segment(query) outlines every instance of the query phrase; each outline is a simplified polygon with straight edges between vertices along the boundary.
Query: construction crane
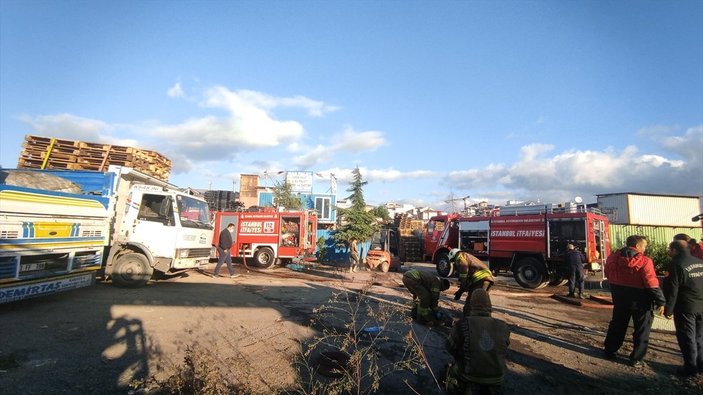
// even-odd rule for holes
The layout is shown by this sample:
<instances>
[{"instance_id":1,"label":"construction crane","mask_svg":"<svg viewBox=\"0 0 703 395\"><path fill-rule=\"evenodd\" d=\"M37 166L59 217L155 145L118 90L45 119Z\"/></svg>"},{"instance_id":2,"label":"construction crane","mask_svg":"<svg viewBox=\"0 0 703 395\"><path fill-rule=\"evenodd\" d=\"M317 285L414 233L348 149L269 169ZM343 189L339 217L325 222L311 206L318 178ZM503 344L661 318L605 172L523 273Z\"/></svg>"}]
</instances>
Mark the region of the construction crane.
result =
<instances>
[{"instance_id":1,"label":"construction crane","mask_svg":"<svg viewBox=\"0 0 703 395\"><path fill-rule=\"evenodd\" d=\"M467 195L463 197L459 198L454 198L454 194L452 193L446 201L445 199L445 203L450 204L452 209L452 212L457 212L455 204L456 201L463 201L464 207L463 213L468 213L468 208L467 201L470 197L470 195Z\"/></svg>"}]
</instances>

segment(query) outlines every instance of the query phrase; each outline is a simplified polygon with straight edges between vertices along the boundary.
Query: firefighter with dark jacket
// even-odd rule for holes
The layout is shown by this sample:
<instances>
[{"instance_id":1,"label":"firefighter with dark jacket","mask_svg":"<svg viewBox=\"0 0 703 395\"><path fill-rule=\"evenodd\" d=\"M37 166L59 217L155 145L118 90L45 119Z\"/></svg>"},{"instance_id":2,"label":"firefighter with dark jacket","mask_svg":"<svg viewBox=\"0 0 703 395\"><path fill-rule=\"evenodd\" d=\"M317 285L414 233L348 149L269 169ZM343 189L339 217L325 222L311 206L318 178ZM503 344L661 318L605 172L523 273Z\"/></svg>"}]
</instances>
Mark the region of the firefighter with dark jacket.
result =
<instances>
[{"instance_id":1,"label":"firefighter with dark jacket","mask_svg":"<svg viewBox=\"0 0 703 395\"><path fill-rule=\"evenodd\" d=\"M666 298L664 314L669 320L673 315L676 331L676 337L683 357L684 365L676 372L682 376L692 376L703 372L703 261L691 255L690 248L685 240L674 240L669 246L669 254L672 258L671 270L664 280L664 291Z\"/></svg>"},{"instance_id":2,"label":"firefighter with dark jacket","mask_svg":"<svg viewBox=\"0 0 703 395\"><path fill-rule=\"evenodd\" d=\"M450 250L448 257L449 261L457 264L459 272L460 286L454 296L454 300L459 300L464 292L468 292L463 311L464 315L468 316L471 310L470 299L474 290L478 289L482 289L488 292L495 281L491 271L485 263L476 257L468 253L457 248Z\"/></svg>"},{"instance_id":3,"label":"firefighter with dark jacket","mask_svg":"<svg viewBox=\"0 0 703 395\"><path fill-rule=\"evenodd\" d=\"M449 288L450 284L447 279L441 279L430 272L420 271L416 269L410 269L404 273L402 280L405 287L410 291L413 296L413 308L416 314L418 322L431 325L437 325L441 321L437 318L439 297L441 292Z\"/></svg>"},{"instance_id":4,"label":"firefighter with dark jacket","mask_svg":"<svg viewBox=\"0 0 703 395\"><path fill-rule=\"evenodd\" d=\"M447 394L453 395L478 394L501 394L504 375L506 371L506 364L505 360L510 341L510 334L508 326L502 321L491 317L492 306L488 293L481 289L477 289L471 294L470 301L472 307L469 316L465 316L455 323L446 344L447 349L454 358L454 363L449 366L447 373L446 384Z\"/></svg>"},{"instance_id":5,"label":"firefighter with dark jacket","mask_svg":"<svg viewBox=\"0 0 703 395\"><path fill-rule=\"evenodd\" d=\"M665 303L665 299L656 276L653 261L643 254L647 247L647 239L642 236L634 235L627 238L626 247L613 253L607 258L604 270L605 274L608 279L614 305L612 314L604 344L604 352L607 359L615 359L617 351L622 346L631 318L634 326L633 337L633 349L629 356L630 362L635 368L645 366L643 359L647 352L649 338L653 317L653 306L656 305L657 312L662 314Z\"/></svg>"}]
</instances>

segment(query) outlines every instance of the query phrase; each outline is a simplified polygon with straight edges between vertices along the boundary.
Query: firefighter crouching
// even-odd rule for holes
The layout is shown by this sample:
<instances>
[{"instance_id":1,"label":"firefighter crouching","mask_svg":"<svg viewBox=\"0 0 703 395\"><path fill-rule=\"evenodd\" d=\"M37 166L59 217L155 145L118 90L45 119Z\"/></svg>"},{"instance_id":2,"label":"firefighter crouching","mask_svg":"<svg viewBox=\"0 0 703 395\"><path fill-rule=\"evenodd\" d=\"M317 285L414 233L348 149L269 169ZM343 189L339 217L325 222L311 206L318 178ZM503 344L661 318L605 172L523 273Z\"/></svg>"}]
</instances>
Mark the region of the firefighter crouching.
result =
<instances>
[{"instance_id":1,"label":"firefighter crouching","mask_svg":"<svg viewBox=\"0 0 703 395\"><path fill-rule=\"evenodd\" d=\"M503 394L502 384L506 368L505 358L510 341L510 333L507 325L502 321L491 317L492 304L488 295L484 290L478 289L470 296L471 310L470 315L464 317L455 323L446 344L447 349L454 358L454 363L449 366L446 378L447 395L486 394Z\"/></svg>"},{"instance_id":2,"label":"firefighter crouching","mask_svg":"<svg viewBox=\"0 0 703 395\"><path fill-rule=\"evenodd\" d=\"M474 290L478 289L482 289L488 292L495 280L489 268L485 263L474 256L457 248L450 250L448 256L449 262L456 262L459 272L460 286L458 290L454 295L454 300L460 300L463 293L468 291L468 293L463 310L464 316L469 316L471 309L470 299Z\"/></svg>"},{"instance_id":3,"label":"firefighter crouching","mask_svg":"<svg viewBox=\"0 0 703 395\"><path fill-rule=\"evenodd\" d=\"M413 296L413 311L415 311L417 322L429 325L438 325L442 322L439 316L438 305L440 293L449 288L450 284L447 279L441 279L435 275L429 272L420 271L416 269L410 269L404 273L402 280L405 287L410 291Z\"/></svg>"}]
</instances>

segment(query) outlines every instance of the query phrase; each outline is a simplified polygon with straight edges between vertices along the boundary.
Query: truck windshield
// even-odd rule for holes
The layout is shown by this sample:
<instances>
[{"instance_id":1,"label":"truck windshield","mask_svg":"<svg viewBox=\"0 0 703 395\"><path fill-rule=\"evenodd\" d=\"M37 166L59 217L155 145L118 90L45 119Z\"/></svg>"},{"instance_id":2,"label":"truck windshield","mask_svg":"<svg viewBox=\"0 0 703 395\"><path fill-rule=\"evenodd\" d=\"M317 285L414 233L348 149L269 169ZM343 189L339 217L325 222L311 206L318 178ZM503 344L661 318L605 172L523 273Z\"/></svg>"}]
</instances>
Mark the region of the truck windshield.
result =
<instances>
[{"instance_id":1,"label":"truck windshield","mask_svg":"<svg viewBox=\"0 0 703 395\"><path fill-rule=\"evenodd\" d=\"M177 195L177 203L180 221L183 227L213 229L210 223L210 216L208 207L206 202L190 197L191 196Z\"/></svg>"},{"instance_id":2,"label":"truck windshield","mask_svg":"<svg viewBox=\"0 0 703 395\"><path fill-rule=\"evenodd\" d=\"M370 248L370 249L375 250L373 249L380 250L384 250L385 246L386 232L386 230L382 230L374 233L371 239Z\"/></svg>"}]
</instances>

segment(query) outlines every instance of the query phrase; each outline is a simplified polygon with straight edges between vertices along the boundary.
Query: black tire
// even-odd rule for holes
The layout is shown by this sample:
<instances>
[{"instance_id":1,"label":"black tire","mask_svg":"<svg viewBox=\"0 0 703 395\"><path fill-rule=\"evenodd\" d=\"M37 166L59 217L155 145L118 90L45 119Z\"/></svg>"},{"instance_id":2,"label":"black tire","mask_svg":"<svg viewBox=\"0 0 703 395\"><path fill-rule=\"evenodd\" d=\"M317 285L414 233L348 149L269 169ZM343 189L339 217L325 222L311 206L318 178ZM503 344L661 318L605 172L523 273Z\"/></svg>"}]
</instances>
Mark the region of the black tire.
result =
<instances>
[{"instance_id":1,"label":"black tire","mask_svg":"<svg viewBox=\"0 0 703 395\"><path fill-rule=\"evenodd\" d=\"M440 277L451 277L454 272L454 267L453 263L449 261L447 252L441 252L437 254L435 265L437 272Z\"/></svg>"},{"instance_id":2,"label":"black tire","mask_svg":"<svg viewBox=\"0 0 703 395\"><path fill-rule=\"evenodd\" d=\"M268 247L264 247L257 250L254 255L254 265L258 267L266 269L271 267L276 263L276 258L272 250Z\"/></svg>"},{"instance_id":3,"label":"black tire","mask_svg":"<svg viewBox=\"0 0 703 395\"><path fill-rule=\"evenodd\" d=\"M112 281L115 286L126 288L136 288L144 286L151 278L154 272L147 259L144 255L135 252L131 252L119 256L116 260L111 275Z\"/></svg>"},{"instance_id":4,"label":"black tire","mask_svg":"<svg viewBox=\"0 0 703 395\"><path fill-rule=\"evenodd\" d=\"M528 258L524 258L517 262L513 271L514 278L522 287L532 289L542 288L547 285L548 281L545 280L545 272L544 265L539 260L529 257Z\"/></svg>"}]
</instances>

